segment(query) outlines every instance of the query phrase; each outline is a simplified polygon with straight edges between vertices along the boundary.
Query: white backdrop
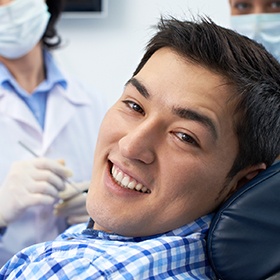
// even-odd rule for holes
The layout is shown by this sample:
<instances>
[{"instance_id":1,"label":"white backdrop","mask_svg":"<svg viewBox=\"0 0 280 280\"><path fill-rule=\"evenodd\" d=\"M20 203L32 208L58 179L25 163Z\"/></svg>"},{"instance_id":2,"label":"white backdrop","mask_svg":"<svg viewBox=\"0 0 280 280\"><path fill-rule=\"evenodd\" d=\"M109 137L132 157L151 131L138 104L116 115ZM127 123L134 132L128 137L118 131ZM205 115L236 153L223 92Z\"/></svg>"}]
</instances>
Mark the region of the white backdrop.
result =
<instances>
[{"instance_id":1,"label":"white backdrop","mask_svg":"<svg viewBox=\"0 0 280 280\"><path fill-rule=\"evenodd\" d=\"M59 32L64 40L64 47L54 53L66 67L81 80L89 86L97 88L109 103L113 103L119 96L123 89L124 83L130 78L144 51L145 45L155 30L150 27L156 24L161 14L175 16L181 18L186 17L190 18L190 14L197 15L197 14L210 16L217 23L224 26L228 26L229 18L229 11L228 0L108 0L108 14L106 18L87 19L61 18L58 27Z\"/></svg>"}]
</instances>

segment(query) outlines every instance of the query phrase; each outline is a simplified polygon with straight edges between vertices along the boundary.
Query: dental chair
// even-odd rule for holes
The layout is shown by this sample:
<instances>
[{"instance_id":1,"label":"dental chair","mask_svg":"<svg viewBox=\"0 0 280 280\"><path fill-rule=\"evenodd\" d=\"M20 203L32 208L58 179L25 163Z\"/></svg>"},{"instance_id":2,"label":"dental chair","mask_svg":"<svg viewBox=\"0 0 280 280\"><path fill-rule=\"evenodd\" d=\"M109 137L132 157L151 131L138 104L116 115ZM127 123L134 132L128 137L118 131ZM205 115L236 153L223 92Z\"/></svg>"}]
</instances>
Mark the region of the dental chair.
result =
<instances>
[{"instance_id":1,"label":"dental chair","mask_svg":"<svg viewBox=\"0 0 280 280\"><path fill-rule=\"evenodd\" d=\"M236 192L219 210L216 214L210 228L207 241L207 250L211 266L214 270L218 278L222 280L258 280L263 279L276 280L280 279L280 160L266 170L262 172Z\"/></svg>"}]
</instances>

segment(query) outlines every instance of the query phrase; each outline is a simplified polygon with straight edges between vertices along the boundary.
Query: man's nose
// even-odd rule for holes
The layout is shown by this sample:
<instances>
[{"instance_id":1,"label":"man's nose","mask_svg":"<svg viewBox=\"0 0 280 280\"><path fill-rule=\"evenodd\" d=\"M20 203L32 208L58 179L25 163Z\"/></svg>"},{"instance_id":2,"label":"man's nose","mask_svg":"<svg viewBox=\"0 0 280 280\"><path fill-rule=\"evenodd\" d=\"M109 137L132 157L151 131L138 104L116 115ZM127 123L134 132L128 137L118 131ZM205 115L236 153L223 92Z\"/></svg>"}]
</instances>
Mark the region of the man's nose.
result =
<instances>
[{"instance_id":1,"label":"man's nose","mask_svg":"<svg viewBox=\"0 0 280 280\"><path fill-rule=\"evenodd\" d=\"M161 138L159 129L156 122L150 121L144 121L139 125L129 130L125 136L120 139L119 144L119 148L122 155L127 158L137 160L142 162L146 164L151 164L155 160L156 154L156 148Z\"/></svg>"}]
</instances>

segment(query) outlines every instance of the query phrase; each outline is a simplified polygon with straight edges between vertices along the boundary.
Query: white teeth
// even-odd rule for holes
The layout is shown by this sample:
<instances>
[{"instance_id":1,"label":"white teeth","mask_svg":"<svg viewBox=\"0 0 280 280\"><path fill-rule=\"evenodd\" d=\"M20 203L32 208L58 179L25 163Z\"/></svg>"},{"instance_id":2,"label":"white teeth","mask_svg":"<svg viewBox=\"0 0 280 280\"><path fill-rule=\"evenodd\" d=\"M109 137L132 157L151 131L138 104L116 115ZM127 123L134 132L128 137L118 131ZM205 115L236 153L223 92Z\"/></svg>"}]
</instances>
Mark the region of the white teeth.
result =
<instances>
[{"instance_id":1,"label":"white teeth","mask_svg":"<svg viewBox=\"0 0 280 280\"><path fill-rule=\"evenodd\" d=\"M130 189L134 189L136 185L136 182L134 181L130 182L129 181L128 188Z\"/></svg>"},{"instance_id":2,"label":"white teeth","mask_svg":"<svg viewBox=\"0 0 280 280\"><path fill-rule=\"evenodd\" d=\"M117 175L115 179L119 182L121 183L122 179L123 179L123 175L122 172L118 172L120 173L117 173Z\"/></svg>"},{"instance_id":3,"label":"white teeth","mask_svg":"<svg viewBox=\"0 0 280 280\"><path fill-rule=\"evenodd\" d=\"M112 169L112 173L113 177L116 177L117 175L117 169L116 171L115 166L113 166Z\"/></svg>"},{"instance_id":4,"label":"white teeth","mask_svg":"<svg viewBox=\"0 0 280 280\"><path fill-rule=\"evenodd\" d=\"M142 184L137 184L135 187L136 190L140 191L142 187Z\"/></svg>"},{"instance_id":5,"label":"white teeth","mask_svg":"<svg viewBox=\"0 0 280 280\"><path fill-rule=\"evenodd\" d=\"M147 192L148 189L144 186L143 187L141 191L143 192Z\"/></svg>"},{"instance_id":6,"label":"white teeth","mask_svg":"<svg viewBox=\"0 0 280 280\"><path fill-rule=\"evenodd\" d=\"M118 170L113 164L112 171L112 175L116 182L121 186L129 189L134 190L145 193L150 193L150 191L148 188L144 186L140 183L138 183L133 179L129 176L125 174L122 171Z\"/></svg>"},{"instance_id":7,"label":"white teeth","mask_svg":"<svg viewBox=\"0 0 280 280\"><path fill-rule=\"evenodd\" d=\"M121 180L121 184L124 186L128 186L129 182L129 178L126 176Z\"/></svg>"}]
</instances>

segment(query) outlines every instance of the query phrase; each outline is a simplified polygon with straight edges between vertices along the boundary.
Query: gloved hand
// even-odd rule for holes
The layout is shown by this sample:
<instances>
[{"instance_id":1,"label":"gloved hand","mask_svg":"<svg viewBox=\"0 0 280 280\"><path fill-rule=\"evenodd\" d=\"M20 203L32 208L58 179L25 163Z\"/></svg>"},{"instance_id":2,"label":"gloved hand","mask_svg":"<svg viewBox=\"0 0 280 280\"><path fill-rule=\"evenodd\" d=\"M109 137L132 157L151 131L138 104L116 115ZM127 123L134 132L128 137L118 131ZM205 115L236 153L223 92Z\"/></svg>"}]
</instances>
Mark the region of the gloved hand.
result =
<instances>
[{"instance_id":1,"label":"gloved hand","mask_svg":"<svg viewBox=\"0 0 280 280\"><path fill-rule=\"evenodd\" d=\"M86 201L87 191L89 187L89 181L85 182L73 183L75 185L75 189L71 184L66 184L65 190L59 194L61 200L55 205L54 210L54 214L61 217L65 217L67 220L67 224L71 225L88 221L89 217L86 208ZM77 188L80 192L78 194Z\"/></svg>"},{"instance_id":2,"label":"gloved hand","mask_svg":"<svg viewBox=\"0 0 280 280\"><path fill-rule=\"evenodd\" d=\"M13 164L0 189L0 226L6 226L11 222L17 219L21 213L31 206L40 205L50 205L55 203L59 198L59 193L65 189L65 183L64 178L71 176L72 172L61 163L55 160L44 158L35 158L27 161L20 161Z\"/></svg>"}]
</instances>

